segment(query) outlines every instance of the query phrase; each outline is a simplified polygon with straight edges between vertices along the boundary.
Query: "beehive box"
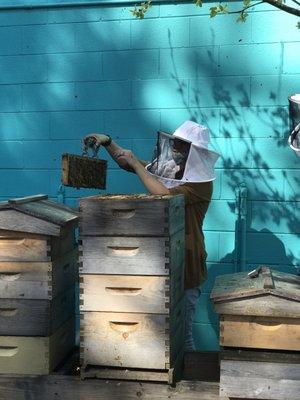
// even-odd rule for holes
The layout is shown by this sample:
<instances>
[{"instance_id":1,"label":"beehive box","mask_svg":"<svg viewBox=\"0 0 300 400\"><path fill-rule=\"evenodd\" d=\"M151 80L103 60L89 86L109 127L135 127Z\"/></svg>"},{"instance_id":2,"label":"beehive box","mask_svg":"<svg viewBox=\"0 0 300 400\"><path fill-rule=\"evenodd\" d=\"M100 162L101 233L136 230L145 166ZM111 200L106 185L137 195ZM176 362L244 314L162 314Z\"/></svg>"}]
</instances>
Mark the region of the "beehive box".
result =
<instances>
[{"instance_id":1,"label":"beehive box","mask_svg":"<svg viewBox=\"0 0 300 400\"><path fill-rule=\"evenodd\" d=\"M273 271L263 265L257 277L251 279L246 272L217 277L211 296L215 309L220 315L221 376L220 381L220 396L245 398L250 399L295 400L299 398L300 388L300 361L299 357L300 343L300 278L295 275Z\"/></svg>"},{"instance_id":2,"label":"beehive box","mask_svg":"<svg viewBox=\"0 0 300 400\"><path fill-rule=\"evenodd\" d=\"M66 322L74 319L75 311L75 302L74 287L78 274L78 254L73 233L78 220L77 214L68 207L49 201L45 195L39 195L27 198L15 199L0 203L0 373L19 373L28 374L48 372L60 358L66 355L74 345L74 339L71 347L71 338L75 336L74 329L74 323ZM60 335L61 329L63 337L69 338L56 354L51 354L52 349L56 349L61 341ZM44 367L36 363L31 363L31 357L39 360L39 352L44 360ZM50 351L47 360L43 355ZM67 331L72 328L72 332Z\"/></svg>"},{"instance_id":3,"label":"beehive box","mask_svg":"<svg viewBox=\"0 0 300 400\"><path fill-rule=\"evenodd\" d=\"M125 195L108 196L93 196L80 200L80 206L81 215L80 224L81 236L110 236L133 237L138 236L147 237L152 236L156 237L167 236L169 237L178 231L184 229L184 201L183 196L133 195L129 196Z\"/></svg>"},{"instance_id":4,"label":"beehive box","mask_svg":"<svg viewBox=\"0 0 300 400\"><path fill-rule=\"evenodd\" d=\"M1 298L27 299L52 299L65 290L76 280L78 272L78 252L76 248L59 257L50 262L51 257L48 253L47 248L47 238L31 239L30 234L25 237L20 239L14 238L8 238L6 234L0 237L0 294ZM21 242L24 246L24 251L19 245ZM31 257L33 261L29 261L30 257L29 253L33 253ZM12 255L15 251L16 256ZM43 247L43 251L39 250Z\"/></svg>"},{"instance_id":5,"label":"beehive box","mask_svg":"<svg viewBox=\"0 0 300 400\"><path fill-rule=\"evenodd\" d=\"M50 336L65 322L71 317L75 315L75 289L71 286L64 292L55 297L53 300L35 299L30 299L0 298L0 336Z\"/></svg>"},{"instance_id":6,"label":"beehive box","mask_svg":"<svg viewBox=\"0 0 300 400\"><path fill-rule=\"evenodd\" d=\"M220 314L220 346L246 348L255 348L298 351L300 347L300 276L273 271L265 266L257 278L249 278L245 272L217 277L211 296L216 312Z\"/></svg>"},{"instance_id":7,"label":"beehive box","mask_svg":"<svg viewBox=\"0 0 300 400\"><path fill-rule=\"evenodd\" d=\"M80 302L81 324L81 360L83 377L94 376L112 378L156 380L172 382L180 369L183 355L184 320L184 306L183 302L184 286L184 196L156 196L148 195L126 196L95 196L80 200Z\"/></svg>"},{"instance_id":8,"label":"beehive box","mask_svg":"<svg viewBox=\"0 0 300 400\"><path fill-rule=\"evenodd\" d=\"M75 340L75 318L73 317L62 325L50 336L43 337L41 336L0 336L0 369L1 373L10 374L19 374L42 375L48 374L54 370L66 356L70 353L74 346Z\"/></svg>"}]
</instances>

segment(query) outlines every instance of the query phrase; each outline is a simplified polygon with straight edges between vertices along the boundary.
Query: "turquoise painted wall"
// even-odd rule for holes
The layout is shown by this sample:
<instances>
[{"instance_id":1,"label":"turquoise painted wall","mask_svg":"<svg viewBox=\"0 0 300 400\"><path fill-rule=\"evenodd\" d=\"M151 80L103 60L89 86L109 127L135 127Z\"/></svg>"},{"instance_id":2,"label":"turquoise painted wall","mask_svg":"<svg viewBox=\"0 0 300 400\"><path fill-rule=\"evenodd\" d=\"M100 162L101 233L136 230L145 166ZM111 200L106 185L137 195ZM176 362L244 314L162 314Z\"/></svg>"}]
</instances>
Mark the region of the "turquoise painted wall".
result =
<instances>
[{"instance_id":1,"label":"turquoise painted wall","mask_svg":"<svg viewBox=\"0 0 300 400\"><path fill-rule=\"evenodd\" d=\"M157 130L173 131L185 119L194 119L209 126L212 134L212 148L223 154L217 165L217 178L214 188L214 197L205 222L205 231L208 254L209 279L204 287L194 326L198 349L214 350L218 348L218 319L208 298L216 275L233 272L236 247L237 215L235 205L235 191L240 182L245 182L249 192L247 208L246 270L262 262L276 268L295 273L300 260L299 177L300 161L286 145L288 129L287 96L300 90L300 31L295 28L297 19L265 5L256 7L245 24L235 24L235 16L222 16L211 20L208 14L211 3L200 9L191 4L167 4L155 5L143 21L132 19L128 7L118 6L0 10L0 199L46 192L56 201L60 182L60 157L63 152L80 153L80 140L85 133L98 131L110 133L121 145L131 149L144 159L151 156ZM145 191L135 176L118 169L115 163L109 160L108 184L107 193L132 193ZM92 191L65 188L65 202L76 206L78 198L96 193ZM242 3L231 3L232 8L239 9ZM7 5L21 2L6 1ZM108 158L103 150L100 157Z\"/></svg>"}]
</instances>

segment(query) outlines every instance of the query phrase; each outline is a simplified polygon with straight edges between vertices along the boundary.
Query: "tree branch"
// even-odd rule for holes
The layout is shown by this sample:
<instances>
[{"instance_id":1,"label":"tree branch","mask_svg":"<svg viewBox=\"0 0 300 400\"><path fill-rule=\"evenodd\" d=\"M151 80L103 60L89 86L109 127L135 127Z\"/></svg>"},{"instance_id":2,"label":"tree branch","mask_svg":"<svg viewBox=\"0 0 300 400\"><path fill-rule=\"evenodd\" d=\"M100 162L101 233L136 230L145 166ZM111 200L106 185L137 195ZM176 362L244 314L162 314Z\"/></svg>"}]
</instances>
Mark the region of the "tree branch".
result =
<instances>
[{"instance_id":1,"label":"tree branch","mask_svg":"<svg viewBox=\"0 0 300 400\"><path fill-rule=\"evenodd\" d=\"M248 9L256 6L260 4L265 3L265 0L263 0L256 3L248 5L250 6L245 7L241 10L237 11L229 11L228 14L239 14L244 12Z\"/></svg>"},{"instance_id":2,"label":"tree branch","mask_svg":"<svg viewBox=\"0 0 300 400\"><path fill-rule=\"evenodd\" d=\"M300 17L300 9L297 9L286 5L275 0L265 0L263 1L277 8L290 14L296 15L296 16Z\"/></svg>"},{"instance_id":3,"label":"tree branch","mask_svg":"<svg viewBox=\"0 0 300 400\"><path fill-rule=\"evenodd\" d=\"M294 3L300 6L300 2L296 0L292 0Z\"/></svg>"},{"instance_id":4,"label":"tree branch","mask_svg":"<svg viewBox=\"0 0 300 400\"><path fill-rule=\"evenodd\" d=\"M293 15L300 16L300 9L295 8L278 3L278 1L274 0L262 0L258 2L250 5L238 11L229 11L228 14L239 14L243 13L248 9L263 3L267 3L281 10ZM291 0L296 3L300 5L300 3L296 0Z\"/></svg>"}]
</instances>

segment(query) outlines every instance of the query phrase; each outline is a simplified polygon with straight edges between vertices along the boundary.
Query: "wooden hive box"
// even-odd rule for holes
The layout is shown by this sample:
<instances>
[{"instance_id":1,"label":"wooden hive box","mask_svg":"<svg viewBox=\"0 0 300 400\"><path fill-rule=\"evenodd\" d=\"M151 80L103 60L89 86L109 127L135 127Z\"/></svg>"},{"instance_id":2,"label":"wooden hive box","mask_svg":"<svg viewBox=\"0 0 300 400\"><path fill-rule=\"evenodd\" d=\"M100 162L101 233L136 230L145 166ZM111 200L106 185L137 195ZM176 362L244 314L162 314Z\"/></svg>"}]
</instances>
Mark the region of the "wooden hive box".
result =
<instances>
[{"instance_id":1,"label":"wooden hive box","mask_svg":"<svg viewBox=\"0 0 300 400\"><path fill-rule=\"evenodd\" d=\"M217 277L211 296L215 309L220 315L220 340L221 350L220 357L221 361L220 376L220 396L244 398L249 399L298 400L300 391L300 360L299 356L300 344L300 278L295 275L273 271L265 266L260 266L258 276L256 270L255 277L251 278L245 272Z\"/></svg>"},{"instance_id":2,"label":"wooden hive box","mask_svg":"<svg viewBox=\"0 0 300 400\"><path fill-rule=\"evenodd\" d=\"M185 237L184 200L183 196L116 195L114 196L94 196L80 200L80 297L82 377L92 377L151 380L174 382L180 369L183 353L184 321L184 269Z\"/></svg>"},{"instance_id":3,"label":"wooden hive box","mask_svg":"<svg viewBox=\"0 0 300 400\"><path fill-rule=\"evenodd\" d=\"M50 336L65 322L71 317L75 315L75 287L71 286L64 292L55 297L53 300L30 299L0 298L0 336Z\"/></svg>"},{"instance_id":4,"label":"wooden hive box","mask_svg":"<svg viewBox=\"0 0 300 400\"><path fill-rule=\"evenodd\" d=\"M80 228L81 236L139 236L149 237L166 236L170 236L184 228L184 200L182 195L175 196L135 195L108 195L106 196L93 196L80 200L80 209L81 213L80 224Z\"/></svg>"},{"instance_id":5,"label":"wooden hive box","mask_svg":"<svg viewBox=\"0 0 300 400\"><path fill-rule=\"evenodd\" d=\"M72 327L72 332L64 332L63 336L74 337L74 325L66 321L73 319L75 314L75 284L78 274L78 254L75 242L74 231L78 221L78 214L68 207L48 200L46 195L38 195L26 198L13 199L0 203L0 372L11 373L38 373L34 366L25 358L30 356L30 352L23 350L23 344L30 343L31 352L36 348L37 355L47 345L51 349L52 338L56 338L60 329L64 326ZM63 356L70 351L71 341L67 340L62 352ZM44 371L53 366L59 357L53 359ZM15 346L15 351L4 351ZM4 368L7 362L11 369ZM52 358L52 353L48 358Z\"/></svg>"},{"instance_id":6,"label":"wooden hive box","mask_svg":"<svg viewBox=\"0 0 300 400\"><path fill-rule=\"evenodd\" d=\"M211 296L216 312L220 314L220 345L225 347L254 348L296 351L300 350L300 277L290 274L270 270L266 267L262 267L261 273L255 278L249 278L248 274L244 272L217 277Z\"/></svg>"},{"instance_id":7,"label":"wooden hive box","mask_svg":"<svg viewBox=\"0 0 300 400\"><path fill-rule=\"evenodd\" d=\"M44 337L42 336L0 336L0 372L3 374L14 374L45 375L53 371L64 359L74 347L75 339L75 318L72 317L57 329L52 335Z\"/></svg>"}]
</instances>

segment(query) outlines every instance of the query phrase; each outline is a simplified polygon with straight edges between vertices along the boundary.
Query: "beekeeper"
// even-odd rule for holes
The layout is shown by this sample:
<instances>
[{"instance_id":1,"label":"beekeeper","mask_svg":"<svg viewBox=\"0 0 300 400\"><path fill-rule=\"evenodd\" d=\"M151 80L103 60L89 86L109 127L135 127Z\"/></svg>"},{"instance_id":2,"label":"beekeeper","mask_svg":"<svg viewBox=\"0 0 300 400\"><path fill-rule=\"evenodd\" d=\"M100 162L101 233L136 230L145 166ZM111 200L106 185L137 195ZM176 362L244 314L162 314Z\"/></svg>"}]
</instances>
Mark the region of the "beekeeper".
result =
<instances>
[{"instance_id":1,"label":"beekeeper","mask_svg":"<svg viewBox=\"0 0 300 400\"><path fill-rule=\"evenodd\" d=\"M113 141L109 135L99 134L88 135L84 138L85 144L89 140L94 140L97 146L101 145L105 147L109 153L119 165L122 168L136 173L149 192L154 195L183 194L185 198L186 231L185 278L186 302L186 322L185 345L186 351L191 351L195 349L192 332L192 328L197 302L201 293L201 285L205 282L207 275L206 259L207 255L205 248L204 237L202 229L203 221L212 197L213 187L213 182L215 178L214 165L220 155L208 149L209 137L209 129L192 121L186 121L176 129L173 135L161 132L157 133L157 143L151 163L140 160L129 150L124 150Z\"/></svg>"}]
</instances>

